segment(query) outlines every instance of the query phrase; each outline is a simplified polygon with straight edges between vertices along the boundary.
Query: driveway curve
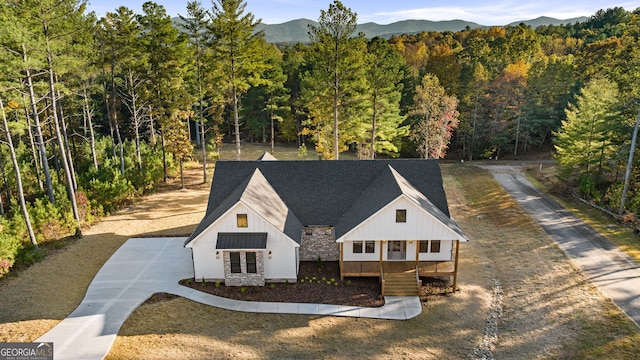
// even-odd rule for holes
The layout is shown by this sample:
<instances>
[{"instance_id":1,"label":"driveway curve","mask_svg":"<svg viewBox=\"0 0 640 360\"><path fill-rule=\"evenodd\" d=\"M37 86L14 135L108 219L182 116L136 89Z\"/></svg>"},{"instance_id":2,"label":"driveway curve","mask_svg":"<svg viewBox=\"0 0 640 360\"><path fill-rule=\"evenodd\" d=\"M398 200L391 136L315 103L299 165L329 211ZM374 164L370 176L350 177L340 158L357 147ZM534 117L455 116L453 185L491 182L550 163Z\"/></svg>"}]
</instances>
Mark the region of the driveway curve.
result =
<instances>
[{"instance_id":1,"label":"driveway curve","mask_svg":"<svg viewBox=\"0 0 640 360\"><path fill-rule=\"evenodd\" d=\"M183 247L185 238L131 238L117 250L102 267L91 283L83 300L73 312L56 326L35 341L54 343L54 356L55 360L74 359L90 360L104 358L108 353L120 328L132 312L155 293L163 292L173 294L208 305L236 311L289 314L322 315L371 318L395 320L405 320L418 316L423 308L418 297L385 297L385 305L378 308L367 308L332 305L241 301L224 298L208 294L179 285L179 280L193 277L191 250Z\"/></svg>"},{"instance_id":2,"label":"driveway curve","mask_svg":"<svg viewBox=\"0 0 640 360\"><path fill-rule=\"evenodd\" d=\"M614 302L636 325L640 326L640 264L598 233L592 228L552 199L541 192L526 179L520 172L518 167L491 166L482 166L492 173L501 186L514 198L558 245L567 256L605 296L611 298Z\"/></svg>"}]
</instances>

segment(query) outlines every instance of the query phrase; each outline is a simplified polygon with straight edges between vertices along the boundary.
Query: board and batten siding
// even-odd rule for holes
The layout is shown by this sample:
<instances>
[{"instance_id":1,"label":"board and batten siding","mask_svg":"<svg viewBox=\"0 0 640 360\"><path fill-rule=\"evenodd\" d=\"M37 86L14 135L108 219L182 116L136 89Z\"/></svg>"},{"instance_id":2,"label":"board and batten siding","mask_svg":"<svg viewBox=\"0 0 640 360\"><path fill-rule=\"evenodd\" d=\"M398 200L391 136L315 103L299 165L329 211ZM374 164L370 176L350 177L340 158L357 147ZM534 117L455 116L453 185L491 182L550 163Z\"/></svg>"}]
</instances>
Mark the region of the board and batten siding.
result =
<instances>
[{"instance_id":1,"label":"board and batten siding","mask_svg":"<svg viewBox=\"0 0 640 360\"><path fill-rule=\"evenodd\" d=\"M264 276L265 280L273 279L278 280L295 280L297 276L297 270L299 266L297 262L296 249L299 245L242 202L239 202L229 210L191 242L187 246L192 248L195 279L224 280L224 263L223 250L216 250L217 236L219 232L233 232L237 233L248 232L254 232L267 233L267 247L263 250L264 262ZM248 228L237 228L237 214L247 214ZM216 258L216 251L219 251L219 258ZM268 255L270 250L272 254L270 259Z\"/></svg>"},{"instance_id":2,"label":"board and batten siding","mask_svg":"<svg viewBox=\"0 0 640 360\"><path fill-rule=\"evenodd\" d=\"M456 240L461 237L433 216L410 200L406 199L404 196L400 196L339 239L339 241L372 240ZM406 223L396 223L396 210L402 210L406 210Z\"/></svg>"}]
</instances>

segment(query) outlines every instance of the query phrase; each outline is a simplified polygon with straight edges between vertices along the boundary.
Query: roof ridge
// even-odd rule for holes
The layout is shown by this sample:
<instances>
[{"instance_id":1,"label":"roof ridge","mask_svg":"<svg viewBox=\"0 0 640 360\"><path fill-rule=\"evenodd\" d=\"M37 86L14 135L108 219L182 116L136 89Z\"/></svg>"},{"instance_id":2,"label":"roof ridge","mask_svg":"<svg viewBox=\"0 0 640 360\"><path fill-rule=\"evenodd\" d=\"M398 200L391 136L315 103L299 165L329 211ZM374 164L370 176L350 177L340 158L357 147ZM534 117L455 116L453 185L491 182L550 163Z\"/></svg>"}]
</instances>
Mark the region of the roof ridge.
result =
<instances>
[{"instance_id":1,"label":"roof ridge","mask_svg":"<svg viewBox=\"0 0 640 360\"><path fill-rule=\"evenodd\" d=\"M365 196L368 192L372 192L381 183L388 183L388 177L394 178L394 173L389 170L394 170L391 166L387 164L388 166L381 169L363 189L350 206L346 208L344 213L340 215L335 225L336 229L336 238L342 235L341 234L346 233L352 229L354 225L358 223L354 221L354 212L359 214L358 218L364 218L358 220L363 220L369 217L384 207L389 201L382 201L378 204L374 207L363 205L371 200ZM393 188L389 187L387 194L379 194L380 200L383 200L382 196L386 195L385 199L390 198L394 198L398 196L402 193L402 189L397 182L394 182ZM361 213L353 210L360 207L367 208L366 212ZM347 228L342 229L343 225Z\"/></svg>"}]
</instances>

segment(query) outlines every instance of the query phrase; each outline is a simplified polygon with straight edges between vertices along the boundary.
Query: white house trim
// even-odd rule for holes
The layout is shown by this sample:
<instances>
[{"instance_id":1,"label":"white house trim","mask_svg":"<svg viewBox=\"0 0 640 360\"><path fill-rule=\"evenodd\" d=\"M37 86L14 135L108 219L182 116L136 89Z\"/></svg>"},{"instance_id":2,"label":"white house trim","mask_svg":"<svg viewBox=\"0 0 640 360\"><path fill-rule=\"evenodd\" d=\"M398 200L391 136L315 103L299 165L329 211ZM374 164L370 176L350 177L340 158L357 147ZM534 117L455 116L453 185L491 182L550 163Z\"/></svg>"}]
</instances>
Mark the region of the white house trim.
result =
<instances>
[{"instance_id":1,"label":"white house trim","mask_svg":"<svg viewBox=\"0 0 640 360\"><path fill-rule=\"evenodd\" d=\"M249 251L258 251L263 253L264 265L264 277L267 281L272 279L296 281L298 264L290 260L296 258L297 249L300 245L272 224L242 201L239 201L192 241L187 246L193 248L194 271L195 279L216 280L224 280L224 252ZM218 232L232 232L243 233L258 232L267 233L267 244L265 250L247 249L216 249L217 238ZM238 228L236 222L236 214L247 214L248 222L248 228Z\"/></svg>"},{"instance_id":2,"label":"white house trim","mask_svg":"<svg viewBox=\"0 0 640 360\"><path fill-rule=\"evenodd\" d=\"M411 199L407 196L402 194L336 240L338 243L347 241L370 240L457 240L467 242L466 238L457 233ZM395 223L395 209L407 209L407 223ZM426 223L424 219L430 220ZM421 217L416 214L421 213Z\"/></svg>"}]
</instances>

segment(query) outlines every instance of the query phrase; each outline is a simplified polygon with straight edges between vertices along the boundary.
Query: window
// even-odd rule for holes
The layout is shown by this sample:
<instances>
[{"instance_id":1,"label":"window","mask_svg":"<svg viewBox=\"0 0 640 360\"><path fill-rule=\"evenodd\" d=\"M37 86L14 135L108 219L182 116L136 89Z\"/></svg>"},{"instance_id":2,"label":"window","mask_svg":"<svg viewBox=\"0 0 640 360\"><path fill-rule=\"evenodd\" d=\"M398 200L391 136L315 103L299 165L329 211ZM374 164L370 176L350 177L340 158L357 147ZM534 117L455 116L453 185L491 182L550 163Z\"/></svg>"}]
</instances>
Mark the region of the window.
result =
<instances>
[{"instance_id":1,"label":"window","mask_svg":"<svg viewBox=\"0 0 640 360\"><path fill-rule=\"evenodd\" d=\"M439 253L440 251L440 240L432 240L431 243L430 252L433 253Z\"/></svg>"},{"instance_id":2,"label":"window","mask_svg":"<svg viewBox=\"0 0 640 360\"><path fill-rule=\"evenodd\" d=\"M313 235L313 230L310 228L305 228L305 235Z\"/></svg>"},{"instance_id":3,"label":"window","mask_svg":"<svg viewBox=\"0 0 640 360\"><path fill-rule=\"evenodd\" d=\"M240 228L247 228L248 226L248 221L247 214L237 214L237 227Z\"/></svg>"},{"instance_id":4,"label":"window","mask_svg":"<svg viewBox=\"0 0 640 360\"><path fill-rule=\"evenodd\" d=\"M419 241L419 252L422 253L427 253L428 251L428 249L429 241Z\"/></svg>"},{"instance_id":5,"label":"window","mask_svg":"<svg viewBox=\"0 0 640 360\"><path fill-rule=\"evenodd\" d=\"M396 223L406 223L406 209L399 209L397 210L396 211Z\"/></svg>"},{"instance_id":6,"label":"window","mask_svg":"<svg viewBox=\"0 0 640 360\"><path fill-rule=\"evenodd\" d=\"M240 254L239 252L232 252L231 251L230 256L231 273L241 273Z\"/></svg>"},{"instance_id":7,"label":"window","mask_svg":"<svg viewBox=\"0 0 640 360\"><path fill-rule=\"evenodd\" d=\"M353 253L362 253L363 251L363 242L361 241L354 241L353 244Z\"/></svg>"},{"instance_id":8,"label":"window","mask_svg":"<svg viewBox=\"0 0 640 360\"><path fill-rule=\"evenodd\" d=\"M375 241L365 241L365 253L375 253Z\"/></svg>"},{"instance_id":9,"label":"window","mask_svg":"<svg viewBox=\"0 0 640 360\"><path fill-rule=\"evenodd\" d=\"M246 255L246 259L247 273L257 273L257 269L256 254L255 252L247 252Z\"/></svg>"}]
</instances>

